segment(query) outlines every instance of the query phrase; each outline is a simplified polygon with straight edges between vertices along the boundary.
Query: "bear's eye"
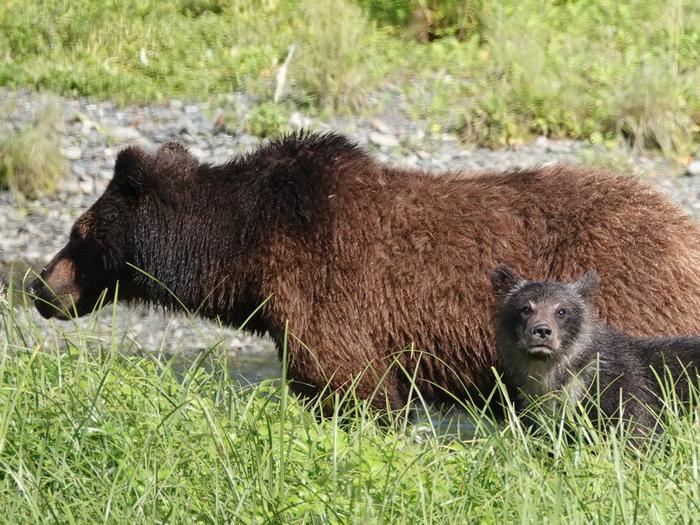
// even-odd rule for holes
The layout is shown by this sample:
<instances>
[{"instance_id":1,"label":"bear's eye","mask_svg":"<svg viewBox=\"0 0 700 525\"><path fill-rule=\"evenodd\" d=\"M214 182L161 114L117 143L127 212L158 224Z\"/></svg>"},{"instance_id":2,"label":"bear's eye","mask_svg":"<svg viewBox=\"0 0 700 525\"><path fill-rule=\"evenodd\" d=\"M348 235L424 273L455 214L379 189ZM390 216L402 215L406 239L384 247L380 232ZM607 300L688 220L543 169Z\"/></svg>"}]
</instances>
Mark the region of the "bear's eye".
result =
<instances>
[{"instance_id":1,"label":"bear's eye","mask_svg":"<svg viewBox=\"0 0 700 525\"><path fill-rule=\"evenodd\" d=\"M559 308L557 312L557 316L560 318L564 318L566 316L567 312L568 311L564 308Z\"/></svg>"},{"instance_id":2,"label":"bear's eye","mask_svg":"<svg viewBox=\"0 0 700 525\"><path fill-rule=\"evenodd\" d=\"M523 305L520 310L522 315L528 315L532 313L532 308L528 305Z\"/></svg>"}]
</instances>

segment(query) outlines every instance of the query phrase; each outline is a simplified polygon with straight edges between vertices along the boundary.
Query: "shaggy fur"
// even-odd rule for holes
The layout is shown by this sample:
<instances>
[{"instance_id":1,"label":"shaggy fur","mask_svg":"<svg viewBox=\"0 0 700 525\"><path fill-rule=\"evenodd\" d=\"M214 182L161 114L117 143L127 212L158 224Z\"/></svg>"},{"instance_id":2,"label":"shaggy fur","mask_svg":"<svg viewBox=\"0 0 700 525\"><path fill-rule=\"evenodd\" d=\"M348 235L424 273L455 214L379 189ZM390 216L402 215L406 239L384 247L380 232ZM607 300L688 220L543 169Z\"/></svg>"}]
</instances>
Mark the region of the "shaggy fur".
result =
<instances>
[{"instance_id":1,"label":"shaggy fur","mask_svg":"<svg viewBox=\"0 0 700 525\"><path fill-rule=\"evenodd\" d=\"M697 386L700 369L700 336L642 338L630 336L597 321L595 302L599 282L595 272L589 272L579 280L569 283L555 281L543 282L523 280L514 269L499 265L492 274L495 303L496 344L502 363L506 386L516 395L517 405L521 410L534 399L554 392L567 393L571 402L586 406L592 421L625 419L632 422L638 432L645 433L656 428L656 414L662 407L662 382L671 379L679 402L689 402L689 380Z\"/></svg>"},{"instance_id":2,"label":"shaggy fur","mask_svg":"<svg viewBox=\"0 0 700 525\"><path fill-rule=\"evenodd\" d=\"M113 180L98 201L76 223L67 246L49 264L34 287L38 309L46 316L66 316L74 301L76 314L89 313L100 290L111 291L118 279L122 298L180 308L164 287L132 268L132 264L158 279L190 309L237 326L266 298L270 300L248 328L270 332L279 343L289 320L289 373L298 391L314 396L328 383L332 390L343 391L352 379L361 375L356 392L380 406L401 407L411 390L406 375L414 376L422 394L430 401L453 401L446 391L459 398L493 385L489 368L497 362L490 316L492 301L489 274L497 260L528 270L534 279L568 278L594 266L605 279L599 305L602 319L638 334L652 334L658 326L677 334L700 330L700 229L665 197L631 178L569 166L475 174L453 173L434 174L382 164L337 134L297 134L271 142L252 153L219 166L201 164L180 145L167 144L154 155L130 147L118 155ZM76 266L79 283L66 291L52 277L59 260L67 258ZM390 366L397 352L409 348L397 358L401 366Z\"/></svg>"}]
</instances>

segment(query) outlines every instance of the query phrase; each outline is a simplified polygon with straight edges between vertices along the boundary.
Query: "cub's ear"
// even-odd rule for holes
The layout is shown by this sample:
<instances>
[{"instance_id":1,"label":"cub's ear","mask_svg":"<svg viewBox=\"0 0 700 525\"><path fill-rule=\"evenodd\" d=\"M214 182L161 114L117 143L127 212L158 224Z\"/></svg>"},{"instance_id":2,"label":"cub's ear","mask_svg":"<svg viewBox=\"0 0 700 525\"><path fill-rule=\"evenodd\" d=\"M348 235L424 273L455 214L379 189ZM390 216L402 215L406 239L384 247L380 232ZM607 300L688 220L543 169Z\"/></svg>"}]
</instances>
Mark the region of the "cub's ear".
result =
<instances>
[{"instance_id":1,"label":"cub's ear","mask_svg":"<svg viewBox=\"0 0 700 525\"><path fill-rule=\"evenodd\" d=\"M502 301L510 292L524 281L516 270L504 264L499 264L492 270L491 277L492 288L494 296L498 302Z\"/></svg>"},{"instance_id":2,"label":"cub's ear","mask_svg":"<svg viewBox=\"0 0 700 525\"><path fill-rule=\"evenodd\" d=\"M581 277L573 283L577 292L584 300L588 304L594 304L597 294L600 280L596 271L592 269L589 270Z\"/></svg>"},{"instance_id":3,"label":"cub's ear","mask_svg":"<svg viewBox=\"0 0 700 525\"><path fill-rule=\"evenodd\" d=\"M146 177L148 173L148 167L150 163L150 157L144 150L137 146L130 146L120 151L116 158L114 172L114 181L124 193L131 195L140 195L143 191Z\"/></svg>"}]
</instances>

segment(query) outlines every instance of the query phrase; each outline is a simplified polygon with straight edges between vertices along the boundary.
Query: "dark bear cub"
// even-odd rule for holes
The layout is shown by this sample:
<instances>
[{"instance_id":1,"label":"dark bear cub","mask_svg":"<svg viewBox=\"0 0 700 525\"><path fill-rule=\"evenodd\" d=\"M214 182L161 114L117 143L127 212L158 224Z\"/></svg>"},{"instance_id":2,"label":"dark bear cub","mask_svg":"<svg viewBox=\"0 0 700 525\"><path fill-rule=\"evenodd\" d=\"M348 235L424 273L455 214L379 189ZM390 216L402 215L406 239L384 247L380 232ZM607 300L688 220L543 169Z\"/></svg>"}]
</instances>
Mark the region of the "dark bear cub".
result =
<instances>
[{"instance_id":1,"label":"dark bear cub","mask_svg":"<svg viewBox=\"0 0 700 525\"><path fill-rule=\"evenodd\" d=\"M532 402L548 394L557 393L573 403L581 403L593 423L606 424L622 420L632 425L635 433L644 434L658 430L656 413L662 408L663 384L673 385L679 402L687 402L689 397L689 381L696 385L700 368L700 336L643 338L631 336L598 322L595 302L599 281L596 272L590 271L574 282L531 281L521 278L516 271L506 265L499 265L493 271L491 277L495 303L496 344L501 358L506 386L515 396L516 408L523 409Z\"/></svg>"}]
</instances>

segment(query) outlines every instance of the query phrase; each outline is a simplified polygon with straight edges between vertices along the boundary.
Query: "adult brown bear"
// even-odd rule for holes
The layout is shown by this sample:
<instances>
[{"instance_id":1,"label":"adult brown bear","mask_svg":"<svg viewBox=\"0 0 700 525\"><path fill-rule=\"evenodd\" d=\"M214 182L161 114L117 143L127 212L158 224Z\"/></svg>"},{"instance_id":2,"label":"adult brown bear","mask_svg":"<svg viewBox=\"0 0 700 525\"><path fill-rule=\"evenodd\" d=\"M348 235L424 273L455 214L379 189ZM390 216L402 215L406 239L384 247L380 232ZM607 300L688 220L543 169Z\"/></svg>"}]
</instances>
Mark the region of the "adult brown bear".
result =
<instances>
[{"instance_id":1,"label":"adult brown bear","mask_svg":"<svg viewBox=\"0 0 700 525\"><path fill-rule=\"evenodd\" d=\"M182 305L235 326L266 299L271 298L248 327L269 332L279 342L289 321L288 372L297 392L317 396L325 386L341 392L357 377L356 393L379 406L401 407L407 400L412 379L428 401L450 401L490 387L495 356L491 318L492 300L489 277L496 262L508 263L532 279L569 279L592 267L603 277L599 307L602 320L638 335L677 334L700 331L700 228L665 197L631 178L569 166L477 174L450 173L434 174L381 164L337 134L297 134L271 142L248 155L217 166L201 164L180 145L167 143L154 155L132 147L117 155L114 177L104 194L74 225L67 245L57 254L31 288L39 311L46 317L90 313L103 289L110 298L118 281L120 299L156 303L177 309Z\"/></svg>"}]
</instances>

